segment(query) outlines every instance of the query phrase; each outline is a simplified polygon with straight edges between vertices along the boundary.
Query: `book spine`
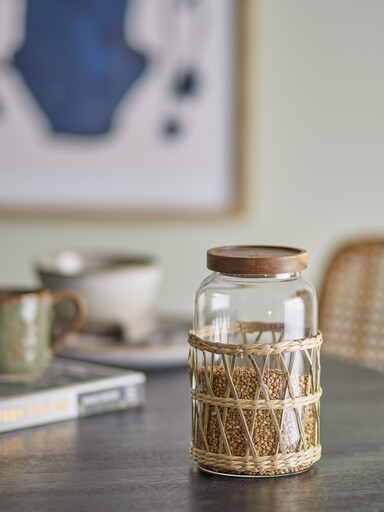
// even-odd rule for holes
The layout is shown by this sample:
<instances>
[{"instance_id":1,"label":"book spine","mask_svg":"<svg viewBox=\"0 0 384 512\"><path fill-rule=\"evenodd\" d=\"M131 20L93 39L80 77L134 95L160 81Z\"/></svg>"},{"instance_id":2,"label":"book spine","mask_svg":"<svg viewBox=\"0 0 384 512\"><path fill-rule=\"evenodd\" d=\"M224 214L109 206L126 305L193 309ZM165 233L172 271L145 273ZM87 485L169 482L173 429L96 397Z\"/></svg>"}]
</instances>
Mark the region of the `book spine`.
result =
<instances>
[{"instance_id":1,"label":"book spine","mask_svg":"<svg viewBox=\"0 0 384 512\"><path fill-rule=\"evenodd\" d=\"M58 389L53 391L42 392L1 401L0 406L0 433L41 425L63 421L81 417L115 411L143 405L145 400L145 381L136 379L136 382L124 383L120 379L115 382L111 378L111 382L100 382L92 383L92 386L76 386Z\"/></svg>"}]
</instances>

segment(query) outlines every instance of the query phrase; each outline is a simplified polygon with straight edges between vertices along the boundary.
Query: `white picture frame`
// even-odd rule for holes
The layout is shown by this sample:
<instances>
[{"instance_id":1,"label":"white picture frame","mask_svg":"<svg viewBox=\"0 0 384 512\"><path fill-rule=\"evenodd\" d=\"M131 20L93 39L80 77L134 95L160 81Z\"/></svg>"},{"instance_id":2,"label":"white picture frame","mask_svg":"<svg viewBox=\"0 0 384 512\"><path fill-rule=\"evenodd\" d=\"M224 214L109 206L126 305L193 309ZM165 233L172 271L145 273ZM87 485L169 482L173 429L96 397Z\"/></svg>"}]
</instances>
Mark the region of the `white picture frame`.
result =
<instances>
[{"instance_id":1,"label":"white picture frame","mask_svg":"<svg viewBox=\"0 0 384 512\"><path fill-rule=\"evenodd\" d=\"M74 133L70 113L75 117L84 103L74 94L74 102L65 104L65 91L70 89L75 77L57 82L55 68L40 55L37 61L33 53L37 31L25 29L33 13L35 26L40 19L35 13L28 12L27 0L0 0L0 216L118 217L217 216L241 211L244 207L245 170L248 158L247 138L248 86L248 64L251 0L184 0L178 3L194 5L196 19L190 21L188 11L179 13L176 22L169 14L168 24L173 28L155 31L159 18L159 8L176 4L170 0L118 0L128 3L129 11L122 23L124 42L136 53L147 59L146 68L130 89L122 95L111 115L109 129L100 133L87 133L91 122L84 133ZM51 87L50 97L57 95L55 101L44 100L39 104L38 95ZM59 99L64 97L59 127L54 112ZM65 50L64 62L78 54L76 50ZM34 84L39 73L47 77ZM91 113L97 111L97 96ZM180 98L173 93L181 87ZM172 132L172 119L178 128ZM43 7L50 0L39 0ZM196 56L191 50L192 46L198 49ZM90 115L82 118L87 125ZM198 28L197 40L193 35Z\"/></svg>"}]
</instances>

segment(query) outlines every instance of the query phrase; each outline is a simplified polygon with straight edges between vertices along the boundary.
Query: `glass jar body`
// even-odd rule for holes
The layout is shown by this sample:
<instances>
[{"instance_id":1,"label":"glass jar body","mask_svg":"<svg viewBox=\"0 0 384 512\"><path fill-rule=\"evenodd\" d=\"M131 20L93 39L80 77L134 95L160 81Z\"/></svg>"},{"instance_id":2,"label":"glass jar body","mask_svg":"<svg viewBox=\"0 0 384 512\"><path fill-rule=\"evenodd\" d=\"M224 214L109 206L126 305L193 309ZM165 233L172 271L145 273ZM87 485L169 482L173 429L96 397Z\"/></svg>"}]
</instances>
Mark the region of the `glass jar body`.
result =
<instances>
[{"instance_id":1,"label":"glass jar body","mask_svg":"<svg viewBox=\"0 0 384 512\"><path fill-rule=\"evenodd\" d=\"M206 325L216 326L212 341L219 341L224 343L241 342L238 335L230 341L228 331L225 326L232 322L252 322L257 321L272 325L278 323L282 325L283 331L283 339L290 340L313 336L317 335L317 299L315 289L311 283L303 279L300 272L289 274L253 276L239 276L229 275L213 272L202 283L195 296L193 330L201 329ZM265 335L262 341L267 342Z\"/></svg>"},{"instance_id":2,"label":"glass jar body","mask_svg":"<svg viewBox=\"0 0 384 512\"><path fill-rule=\"evenodd\" d=\"M192 363L191 386L202 401L192 399L196 422L192 426L193 443L198 454L203 451L208 455L204 459L195 458L200 468L214 473L248 476L273 476L300 472L309 469L311 462L300 456L305 450L314 451L319 444L319 409L308 398L319 391L319 350L297 350L290 347L289 341L315 338L317 334L317 299L314 287L298 273L274 275L228 275L214 272L203 281L195 297L193 332L211 344L207 350L195 350ZM291 467L284 462L289 454L297 454L297 462L292 462ZM280 349L275 353L270 347L281 347L284 341L288 342L286 350Z\"/></svg>"}]
</instances>

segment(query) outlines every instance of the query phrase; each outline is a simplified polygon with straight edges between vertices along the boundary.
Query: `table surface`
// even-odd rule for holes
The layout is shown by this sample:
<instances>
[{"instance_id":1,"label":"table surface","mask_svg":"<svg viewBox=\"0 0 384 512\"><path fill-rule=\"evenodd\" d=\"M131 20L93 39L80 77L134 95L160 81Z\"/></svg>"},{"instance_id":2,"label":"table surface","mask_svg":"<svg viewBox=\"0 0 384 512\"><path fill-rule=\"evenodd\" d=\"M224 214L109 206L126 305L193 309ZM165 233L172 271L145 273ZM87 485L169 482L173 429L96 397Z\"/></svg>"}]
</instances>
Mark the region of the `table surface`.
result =
<instances>
[{"instance_id":1,"label":"table surface","mask_svg":"<svg viewBox=\"0 0 384 512\"><path fill-rule=\"evenodd\" d=\"M323 394L321 416L322 458L309 472L294 476L258 479L236 478L208 475L199 471L188 457L190 426L190 404L186 369L148 375L147 403L144 408L99 416L0 435L0 496L1 510L10 511L93 511L207 511L259 510L307 511L342 510L355 511L384 511L384 374L327 359L323 361L322 378Z\"/></svg>"}]
</instances>

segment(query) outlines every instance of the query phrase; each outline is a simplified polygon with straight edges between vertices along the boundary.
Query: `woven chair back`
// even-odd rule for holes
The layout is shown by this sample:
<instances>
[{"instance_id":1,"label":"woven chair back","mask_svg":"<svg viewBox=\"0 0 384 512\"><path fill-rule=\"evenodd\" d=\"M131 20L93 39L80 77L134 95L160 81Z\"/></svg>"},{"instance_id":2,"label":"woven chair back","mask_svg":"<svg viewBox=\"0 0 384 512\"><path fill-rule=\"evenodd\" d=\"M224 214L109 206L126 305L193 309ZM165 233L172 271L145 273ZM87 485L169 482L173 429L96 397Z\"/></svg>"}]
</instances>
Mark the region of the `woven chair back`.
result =
<instances>
[{"instance_id":1,"label":"woven chair back","mask_svg":"<svg viewBox=\"0 0 384 512\"><path fill-rule=\"evenodd\" d=\"M353 243L338 250L331 260L327 269L320 295L319 325L324 337L323 352L327 354L338 356L353 362L380 369L384 369L384 240L372 240Z\"/></svg>"}]
</instances>

